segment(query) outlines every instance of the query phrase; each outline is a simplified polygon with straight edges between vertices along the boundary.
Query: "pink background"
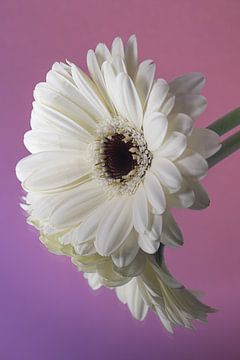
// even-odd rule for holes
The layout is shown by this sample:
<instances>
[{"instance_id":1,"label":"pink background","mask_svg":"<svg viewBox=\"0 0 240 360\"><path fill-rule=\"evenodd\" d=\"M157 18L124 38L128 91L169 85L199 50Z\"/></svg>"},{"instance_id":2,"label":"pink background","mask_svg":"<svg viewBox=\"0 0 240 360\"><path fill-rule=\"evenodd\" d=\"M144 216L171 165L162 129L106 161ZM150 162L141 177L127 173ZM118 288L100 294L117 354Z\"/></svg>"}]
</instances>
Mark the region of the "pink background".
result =
<instances>
[{"instance_id":1,"label":"pink background","mask_svg":"<svg viewBox=\"0 0 240 360\"><path fill-rule=\"evenodd\" d=\"M74 1L60 0L1 0L0 25L1 72L0 85L1 132L0 151L1 182L0 315L0 359L7 360L102 359L169 359L174 360L223 359L234 360L240 358L240 313L239 254L240 250L239 233L239 154L235 154L221 164L212 169L204 183L211 197L211 205L206 211L177 211L177 218L186 238L183 249L167 251L167 256L171 271L188 287L203 290L206 294L204 301L219 309L219 313L211 316L208 324L196 324L196 330L177 329L174 337L167 334L156 317L151 313L143 323L134 321L125 307L118 302L113 292L106 290L93 293L84 280L67 258L51 255L38 240L38 234L25 223L25 217L18 205L22 193L21 188L15 178L14 168L17 160L27 154L22 142L24 132L29 128L33 85L43 80L46 72L55 60L59 61L67 58L85 68L85 53L101 40L109 44L116 35L120 35L126 40L134 32L138 38L141 58L151 57L157 64L157 74L167 79L189 71L201 71L207 76L207 83L204 93L208 97L209 105L205 113L198 121L198 125L204 127L219 116L240 105L240 49L240 2L236 0L167 0L119 0L78 0Z\"/></svg>"}]
</instances>

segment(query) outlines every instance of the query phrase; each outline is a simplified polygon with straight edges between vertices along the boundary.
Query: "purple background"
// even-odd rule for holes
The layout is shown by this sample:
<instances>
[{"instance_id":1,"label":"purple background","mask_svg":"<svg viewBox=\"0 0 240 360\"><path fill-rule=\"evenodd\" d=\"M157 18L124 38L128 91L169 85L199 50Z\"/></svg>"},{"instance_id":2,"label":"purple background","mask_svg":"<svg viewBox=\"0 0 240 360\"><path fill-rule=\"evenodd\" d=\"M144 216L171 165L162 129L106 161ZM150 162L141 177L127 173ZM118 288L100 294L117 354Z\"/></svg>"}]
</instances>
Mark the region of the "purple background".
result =
<instances>
[{"instance_id":1,"label":"purple background","mask_svg":"<svg viewBox=\"0 0 240 360\"><path fill-rule=\"evenodd\" d=\"M209 106L198 122L198 126L206 126L212 121L240 104L239 94L240 74L240 47L239 34L240 2L236 0L175 0L119 0L78 0L74 1L60 0L7 0L1 2L0 25L1 72L0 83L1 134L0 149L1 184L0 313L0 359L9 360L116 359L151 359L206 360L215 358L233 360L240 358L239 334L240 330L239 235L239 185L240 181L239 154L235 154L221 164L212 169L204 183L211 197L211 206L205 211L197 212L184 210L177 212L176 216L185 236L185 244L182 249L168 250L167 256L171 271L188 287L203 290L206 294L204 300L221 311L210 317L208 324L197 324L195 331L177 329L174 337L167 334L156 317L151 313L143 323L133 320L125 307L118 302L113 292L108 290L100 290L97 294L90 290L86 282L67 258L50 254L38 240L38 234L25 223L25 217L18 205L22 192L16 179L14 169L16 161L27 154L22 142L24 132L29 128L33 85L42 80L53 62L67 58L85 68L85 52L102 40L108 44L118 34L125 39L134 32L138 37L141 58L151 57L156 63L158 75L168 79L189 71L201 71L207 76L207 83L204 93L208 98Z\"/></svg>"}]
</instances>

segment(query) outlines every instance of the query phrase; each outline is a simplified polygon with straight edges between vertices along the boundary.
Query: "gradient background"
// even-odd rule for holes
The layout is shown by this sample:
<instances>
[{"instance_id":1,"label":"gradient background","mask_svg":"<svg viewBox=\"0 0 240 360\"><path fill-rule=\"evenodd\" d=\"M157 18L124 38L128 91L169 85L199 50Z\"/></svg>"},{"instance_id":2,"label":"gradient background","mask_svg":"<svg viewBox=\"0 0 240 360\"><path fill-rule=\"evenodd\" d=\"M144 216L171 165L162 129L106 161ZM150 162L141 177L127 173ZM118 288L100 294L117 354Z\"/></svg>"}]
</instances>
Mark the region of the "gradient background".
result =
<instances>
[{"instance_id":1,"label":"gradient background","mask_svg":"<svg viewBox=\"0 0 240 360\"><path fill-rule=\"evenodd\" d=\"M0 23L1 75L0 79L1 139L0 143L1 191L0 306L0 360L46 360L133 359L206 360L214 358L232 360L240 359L240 292L239 273L240 269L239 214L239 185L240 181L239 154L235 154L211 170L204 183L211 197L211 207L200 212L184 210L175 213L185 236L185 246L181 249L167 251L167 259L172 273L188 287L203 290L206 294L204 301L219 309L219 313L210 316L208 324L196 324L196 330L177 329L174 336L167 334L153 313L142 323L133 320L127 309L119 303L111 290L104 290L94 293L68 259L50 254L38 240L38 234L25 223L25 217L18 205L22 193L21 188L15 177L15 163L27 154L22 142L23 134L29 127L33 87L36 83L44 80L45 74L55 60L59 61L67 58L85 68L85 55L87 50L101 41L110 44L115 35L120 35L126 40L133 32L138 36L140 57L153 59L157 65L157 74L169 80L176 76L189 71L201 71L207 76L207 84L204 92L210 105L198 122L198 126L206 126L212 121L240 104L240 0L226 0L175 0L130 0L126 1L106 0L69 1L65 0L10 0L1 2Z\"/></svg>"}]
</instances>

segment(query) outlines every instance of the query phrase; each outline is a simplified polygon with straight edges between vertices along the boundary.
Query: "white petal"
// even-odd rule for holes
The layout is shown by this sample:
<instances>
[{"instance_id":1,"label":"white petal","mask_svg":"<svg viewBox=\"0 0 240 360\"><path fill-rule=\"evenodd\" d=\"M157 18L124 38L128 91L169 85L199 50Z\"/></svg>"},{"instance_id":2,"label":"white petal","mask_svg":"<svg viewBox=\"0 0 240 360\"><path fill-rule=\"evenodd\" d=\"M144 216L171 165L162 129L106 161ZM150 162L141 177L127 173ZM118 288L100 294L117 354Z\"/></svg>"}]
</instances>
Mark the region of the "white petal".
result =
<instances>
[{"instance_id":1,"label":"white petal","mask_svg":"<svg viewBox=\"0 0 240 360\"><path fill-rule=\"evenodd\" d=\"M133 226L132 215L131 199L123 198L119 199L112 199L101 221L97 230L97 234L95 244L95 246L99 254L103 256L107 256L110 255L119 249L129 234Z\"/></svg>"},{"instance_id":2,"label":"white petal","mask_svg":"<svg viewBox=\"0 0 240 360\"><path fill-rule=\"evenodd\" d=\"M140 249L138 244L137 241L136 241L138 249L138 252L134 259L128 264L130 265L121 268L119 267L113 266L114 271L125 277L129 277L130 278L138 276L138 275L142 274L143 271L146 263L146 254Z\"/></svg>"},{"instance_id":3,"label":"white petal","mask_svg":"<svg viewBox=\"0 0 240 360\"><path fill-rule=\"evenodd\" d=\"M128 236L121 247L112 255L112 259L115 265L120 268L128 266L134 259L136 256L139 250L139 248L137 240L137 235L135 231L133 230Z\"/></svg>"},{"instance_id":4,"label":"white petal","mask_svg":"<svg viewBox=\"0 0 240 360\"><path fill-rule=\"evenodd\" d=\"M93 50L89 50L87 54L87 63L89 72L92 78L95 82L98 88L103 96L105 101L111 109L111 103L109 99L108 93L107 93L104 80L103 75L100 69L95 53Z\"/></svg>"},{"instance_id":5,"label":"white petal","mask_svg":"<svg viewBox=\"0 0 240 360\"><path fill-rule=\"evenodd\" d=\"M148 307L141 294L141 292L138 286L138 284L137 279L132 279L130 282L123 286L116 289L116 293L120 301L122 301L125 305L127 302L129 309L134 317L138 320L143 320L146 316L148 309Z\"/></svg>"},{"instance_id":6,"label":"white petal","mask_svg":"<svg viewBox=\"0 0 240 360\"><path fill-rule=\"evenodd\" d=\"M109 50L105 44L101 43L99 43L96 48L95 51L96 56L100 67L106 61L110 61L112 60L112 56Z\"/></svg>"},{"instance_id":7,"label":"white petal","mask_svg":"<svg viewBox=\"0 0 240 360\"><path fill-rule=\"evenodd\" d=\"M102 285L102 283L101 283L99 275L96 273L84 273L84 276L88 281L89 286L94 290L95 290L99 289Z\"/></svg>"},{"instance_id":8,"label":"white petal","mask_svg":"<svg viewBox=\"0 0 240 360\"><path fill-rule=\"evenodd\" d=\"M149 96L146 109L146 114L153 112L160 111L160 109L168 93L169 89L169 87L166 81L162 79L157 79L153 85L153 86L149 95Z\"/></svg>"},{"instance_id":9,"label":"white petal","mask_svg":"<svg viewBox=\"0 0 240 360\"><path fill-rule=\"evenodd\" d=\"M110 115L106 107L100 98L96 88L94 86L89 77L73 64L72 65L72 75L75 82L86 102L88 102L89 106L93 108L98 114L99 119L105 119L110 117Z\"/></svg>"},{"instance_id":10,"label":"white petal","mask_svg":"<svg viewBox=\"0 0 240 360\"><path fill-rule=\"evenodd\" d=\"M187 179L189 185L192 189L193 190L195 195L195 199L193 204L191 207L191 209L200 210L205 208L209 206L210 202L209 196L203 187L200 183L200 182L196 180L194 181L191 179Z\"/></svg>"},{"instance_id":11,"label":"white petal","mask_svg":"<svg viewBox=\"0 0 240 360\"><path fill-rule=\"evenodd\" d=\"M174 109L174 113L185 113L190 116L190 117L195 118L201 114L205 109L207 105L207 102L205 97L198 95L191 94L189 95L182 95L176 96L175 101Z\"/></svg>"},{"instance_id":12,"label":"white petal","mask_svg":"<svg viewBox=\"0 0 240 360\"><path fill-rule=\"evenodd\" d=\"M155 68L156 68L155 64L153 64L151 60L146 60L139 64L135 80L135 85L140 99L142 104L143 109L145 105L150 91L152 87L153 82L155 73Z\"/></svg>"},{"instance_id":13,"label":"white petal","mask_svg":"<svg viewBox=\"0 0 240 360\"><path fill-rule=\"evenodd\" d=\"M96 254L96 249L95 249L93 241L91 240L92 241L87 241L87 242L75 245L74 246L75 252L80 255L85 256L90 256Z\"/></svg>"},{"instance_id":14,"label":"white petal","mask_svg":"<svg viewBox=\"0 0 240 360\"><path fill-rule=\"evenodd\" d=\"M147 141L149 150L153 151L158 149L162 143L165 137L167 131L168 125L168 121L165 115L162 114L158 112L155 112L148 115L149 116L144 116L144 120L143 124L144 134Z\"/></svg>"},{"instance_id":15,"label":"white petal","mask_svg":"<svg viewBox=\"0 0 240 360\"><path fill-rule=\"evenodd\" d=\"M173 108L174 108L175 102L175 96L171 96L166 99L161 107L161 112L165 114L165 115L169 115Z\"/></svg>"},{"instance_id":16,"label":"white petal","mask_svg":"<svg viewBox=\"0 0 240 360\"><path fill-rule=\"evenodd\" d=\"M151 218L150 218L148 230L144 234L149 236L148 237L155 241L159 239L161 235L162 231L163 221L163 215L153 214L151 214Z\"/></svg>"},{"instance_id":17,"label":"white petal","mask_svg":"<svg viewBox=\"0 0 240 360\"><path fill-rule=\"evenodd\" d=\"M76 153L74 152L70 152L66 154L63 151L63 153L55 151L56 152L44 152L27 156L19 161L16 168L16 172L18 179L22 182L23 182L32 174L38 170L45 167L47 165L51 166L54 162L55 160L60 161L61 161L61 156L62 154L64 158L63 163L72 155L74 160L79 160L82 158L78 156L76 159Z\"/></svg>"},{"instance_id":18,"label":"white petal","mask_svg":"<svg viewBox=\"0 0 240 360\"><path fill-rule=\"evenodd\" d=\"M31 117L31 126L33 130L45 131L50 131L60 133L63 135L68 136L74 137L78 140L86 143L91 141L93 127L95 128L95 122L92 127L92 121L89 117L85 117L85 121L83 121L84 115L77 121L54 109L46 105L39 103L35 101L33 104L33 109ZM90 131L87 130L89 127Z\"/></svg>"},{"instance_id":19,"label":"white petal","mask_svg":"<svg viewBox=\"0 0 240 360\"><path fill-rule=\"evenodd\" d=\"M85 113L89 114L95 118L99 114L92 108L90 108L88 100L87 102L83 95L79 90L76 85L73 79L71 73L71 78L70 80L55 71L51 70L47 74L46 79L48 83L41 83L36 86L34 93L35 98L37 97L43 100L43 103L58 110L62 109L61 113L66 114L70 107L65 108L64 104L58 103L58 98L56 95L60 95L68 100L82 110L83 120L86 118ZM54 91L55 95L56 99L52 95L54 102L52 105L52 99L48 99L49 94L44 95L44 93L41 93L42 87L46 87L51 90ZM54 106L55 104L59 106L59 108Z\"/></svg>"},{"instance_id":20,"label":"white petal","mask_svg":"<svg viewBox=\"0 0 240 360\"><path fill-rule=\"evenodd\" d=\"M174 114L170 117L169 126L173 132L174 131L180 132L186 135L187 135L192 131L193 125L193 120L188 115L181 113L176 113L178 114Z\"/></svg>"},{"instance_id":21,"label":"white petal","mask_svg":"<svg viewBox=\"0 0 240 360\"><path fill-rule=\"evenodd\" d=\"M195 151L201 154L205 159L208 158L214 154L221 148L220 137L214 131L207 129L202 129L194 128L191 134L192 135L188 137L188 146L194 150Z\"/></svg>"},{"instance_id":22,"label":"white petal","mask_svg":"<svg viewBox=\"0 0 240 360\"><path fill-rule=\"evenodd\" d=\"M164 192L160 183L157 177L152 173L148 171L145 177L144 183L144 187L147 195L148 200L156 213L160 214L164 212L166 207L166 201Z\"/></svg>"},{"instance_id":23,"label":"white petal","mask_svg":"<svg viewBox=\"0 0 240 360\"><path fill-rule=\"evenodd\" d=\"M140 184L138 189L134 195L133 206L133 223L135 228L139 233L143 233L144 232L148 225L148 206L147 199L144 188L142 184Z\"/></svg>"},{"instance_id":24,"label":"white petal","mask_svg":"<svg viewBox=\"0 0 240 360\"><path fill-rule=\"evenodd\" d=\"M160 238L162 233L163 219L162 215L152 214L150 219L148 228L144 233L139 235L138 240L139 245L143 251L149 253L149 254L156 253L160 245Z\"/></svg>"},{"instance_id":25,"label":"white petal","mask_svg":"<svg viewBox=\"0 0 240 360\"><path fill-rule=\"evenodd\" d=\"M67 233L61 238L61 242L68 244L66 243L74 244L78 245L91 240L93 241L96 234L96 231L104 212L105 212L106 207L105 203L102 205L97 207L97 209L91 212L91 213L79 226L75 228L71 231Z\"/></svg>"},{"instance_id":26,"label":"white petal","mask_svg":"<svg viewBox=\"0 0 240 360\"><path fill-rule=\"evenodd\" d=\"M173 161L179 157L183 153L186 148L187 144L186 136L181 133L177 132L172 132L162 145L158 151L154 154L157 157L163 157L168 158L168 159Z\"/></svg>"},{"instance_id":27,"label":"white petal","mask_svg":"<svg viewBox=\"0 0 240 360\"><path fill-rule=\"evenodd\" d=\"M120 111L121 115L132 122L136 126L141 129L143 115L141 103L139 98L135 87L130 77L126 73L122 73L117 76L117 93L119 97L119 106L118 110Z\"/></svg>"},{"instance_id":28,"label":"white petal","mask_svg":"<svg viewBox=\"0 0 240 360\"><path fill-rule=\"evenodd\" d=\"M112 46L112 54L113 58L115 56L121 56L119 57L124 58L124 48L122 40L120 37L116 37L113 41Z\"/></svg>"},{"instance_id":29,"label":"white petal","mask_svg":"<svg viewBox=\"0 0 240 360\"><path fill-rule=\"evenodd\" d=\"M157 158L153 158L151 166L151 171L156 174L159 180L162 184L164 186L169 189L170 192L174 192L178 191L181 187L182 183L182 177L179 171L175 165L172 162L165 158L159 158L161 157Z\"/></svg>"},{"instance_id":30,"label":"white petal","mask_svg":"<svg viewBox=\"0 0 240 360\"><path fill-rule=\"evenodd\" d=\"M171 275L166 266L164 258L163 259L160 267L159 265L158 265L154 257L151 257L151 265L155 272L162 282L170 288L177 289L182 289L183 287L184 286L180 283Z\"/></svg>"},{"instance_id":31,"label":"white petal","mask_svg":"<svg viewBox=\"0 0 240 360\"><path fill-rule=\"evenodd\" d=\"M54 227L59 228L64 228L72 226L77 225L81 222L94 210L100 205L102 204L105 199L105 195L100 187L93 181L83 184L74 189L74 191L65 191L64 194L65 195L63 199L52 212L50 216L50 222Z\"/></svg>"},{"instance_id":32,"label":"white petal","mask_svg":"<svg viewBox=\"0 0 240 360\"><path fill-rule=\"evenodd\" d=\"M167 197L167 202L169 207L176 208L188 208L192 206L195 200L195 197L194 192L187 182L188 181L183 180L183 183L181 189L177 192L173 194L169 194Z\"/></svg>"},{"instance_id":33,"label":"white petal","mask_svg":"<svg viewBox=\"0 0 240 360\"><path fill-rule=\"evenodd\" d=\"M74 138L76 137L66 136L66 135L51 131L34 131L32 130L25 133L24 138L24 144L28 150L32 153L36 153L46 151L75 151L79 154L83 154L86 149L87 144L83 142L79 139Z\"/></svg>"},{"instance_id":34,"label":"white petal","mask_svg":"<svg viewBox=\"0 0 240 360\"><path fill-rule=\"evenodd\" d=\"M52 66L52 70L60 74L66 78L68 80L72 82L73 82L71 74L71 70L69 65L65 63L60 62L55 62Z\"/></svg>"},{"instance_id":35,"label":"white petal","mask_svg":"<svg viewBox=\"0 0 240 360\"><path fill-rule=\"evenodd\" d=\"M138 238L138 242L139 246L145 252L149 254L153 254L156 253L160 245L160 237L158 240L154 240L146 234L140 234Z\"/></svg>"},{"instance_id":36,"label":"white petal","mask_svg":"<svg viewBox=\"0 0 240 360\"><path fill-rule=\"evenodd\" d=\"M123 72L123 73L127 73L126 67L123 59L119 56L116 56L113 58L112 65L114 69L116 74L119 74Z\"/></svg>"},{"instance_id":37,"label":"white petal","mask_svg":"<svg viewBox=\"0 0 240 360\"><path fill-rule=\"evenodd\" d=\"M188 150L181 158L176 161L176 165L177 165L182 174L184 174L192 176L200 177L204 176L207 172L208 168L208 165L205 159L198 153Z\"/></svg>"},{"instance_id":38,"label":"white petal","mask_svg":"<svg viewBox=\"0 0 240 360\"><path fill-rule=\"evenodd\" d=\"M43 152L31 155L22 160L22 163L19 165L21 170L25 172L23 175L24 179L23 187L28 190L35 191L41 191L55 189L68 185L79 179L92 171L89 164L84 161L81 156L74 152L45 151Z\"/></svg>"},{"instance_id":39,"label":"white petal","mask_svg":"<svg viewBox=\"0 0 240 360\"><path fill-rule=\"evenodd\" d=\"M163 226L161 238L161 242L166 245L173 246L178 246L183 244L183 237L181 231L173 217L167 210L163 215Z\"/></svg>"},{"instance_id":40,"label":"white petal","mask_svg":"<svg viewBox=\"0 0 240 360\"><path fill-rule=\"evenodd\" d=\"M118 100L116 92L117 92L116 74L111 63L107 61L105 61L102 66L102 70L106 86L109 96L112 102L115 106L117 109Z\"/></svg>"},{"instance_id":41,"label":"white petal","mask_svg":"<svg viewBox=\"0 0 240 360\"><path fill-rule=\"evenodd\" d=\"M137 43L135 34L134 36L133 34L129 39L126 47L125 54L125 59L127 70L128 73L131 78L134 79L136 74L138 63L138 62Z\"/></svg>"},{"instance_id":42,"label":"white petal","mask_svg":"<svg viewBox=\"0 0 240 360\"><path fill-rule=\"evenodd\" d=\"M195 72L191 72L193 73L188 73L178 77L169 83L170 87L170 92L177 95L193 93L191 94L199 94L201 91L205 83L205 79L203 75L201 73Z\"/></svg>"},{"instance_id":43,"label":"white petal","mask_svg":"<svg viewBox=\"0 0 240 360\"><path fill-rule=\"evenodd\" d=\"M56 111L65 115L69 118L82 126L87 129L96 127L95 119L98 117L98 113L88 107L88 110L90 110L89 114L84 110L80 103L78 104L74 102L70 97L70 95L66 96L65 93L63 94L56 90L52 89L45 83L41 83L36 86L34 92L34 96L37 102L47 106L52 109L55 109ZM65 91L68 89L63 86L63 88Z\"/></svg>"}]
</instances>

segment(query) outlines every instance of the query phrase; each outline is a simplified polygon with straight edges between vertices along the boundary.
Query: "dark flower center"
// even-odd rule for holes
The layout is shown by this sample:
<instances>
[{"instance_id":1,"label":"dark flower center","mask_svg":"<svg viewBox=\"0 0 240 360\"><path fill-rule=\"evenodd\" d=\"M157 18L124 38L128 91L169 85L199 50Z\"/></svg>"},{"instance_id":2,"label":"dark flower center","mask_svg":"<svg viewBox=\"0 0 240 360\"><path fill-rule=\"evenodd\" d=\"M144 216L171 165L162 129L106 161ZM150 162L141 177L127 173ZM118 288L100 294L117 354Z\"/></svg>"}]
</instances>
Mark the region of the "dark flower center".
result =
<instances>
[{"instance_id":1,"label":"dark flower center","mask_svg":"<svg viewBox=\"0 0 240 360\"><path fill-rule=\"evenodd\" d=\"M122 177L127 175L131 170L133 170L137 163L133 157L133 153L129 151L133 146L132 140L127 141L123 134L116 134L109 138L105 138L103 150L104 152L104 156L105 168L107 173L110 178L115 179L122 179Z\"/></svg>"}]
</instances>

